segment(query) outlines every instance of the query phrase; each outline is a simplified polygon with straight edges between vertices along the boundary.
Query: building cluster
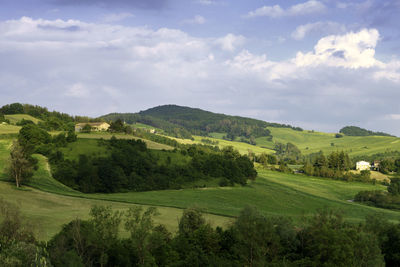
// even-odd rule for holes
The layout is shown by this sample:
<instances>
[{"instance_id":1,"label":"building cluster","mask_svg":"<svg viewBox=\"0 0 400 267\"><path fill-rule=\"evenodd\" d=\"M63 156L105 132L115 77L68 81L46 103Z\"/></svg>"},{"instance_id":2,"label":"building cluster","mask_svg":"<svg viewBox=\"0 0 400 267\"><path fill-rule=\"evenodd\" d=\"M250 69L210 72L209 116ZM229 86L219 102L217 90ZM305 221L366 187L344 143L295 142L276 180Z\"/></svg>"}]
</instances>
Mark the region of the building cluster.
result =
<instances>
[{"instance_id":1,"label":"building cluster","mask_svg":"<svg viewBox=\"0 0 400 267\"><path fill-rule=\"evenodd\" d=\"M360 161L356 163L356 170L362 171L363 170L379 170L379 166L380 162L379 161L375 161L371 164L370 162L364 161Z\"/></svg>"}]
</instances>

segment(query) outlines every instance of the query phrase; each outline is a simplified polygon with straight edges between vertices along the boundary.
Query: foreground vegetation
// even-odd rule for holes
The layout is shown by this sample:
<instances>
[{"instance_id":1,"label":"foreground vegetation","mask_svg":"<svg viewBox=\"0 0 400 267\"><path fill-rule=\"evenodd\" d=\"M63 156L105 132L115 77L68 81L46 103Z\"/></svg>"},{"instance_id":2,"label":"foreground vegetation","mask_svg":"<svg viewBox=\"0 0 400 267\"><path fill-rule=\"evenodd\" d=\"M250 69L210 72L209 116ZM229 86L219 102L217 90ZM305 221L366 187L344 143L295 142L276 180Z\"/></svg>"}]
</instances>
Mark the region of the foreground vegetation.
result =
<instances>
[{"instance_id":1,"label":"foreground vegetation","mask_svg":"<svg viewBox=\"0 0 400 267\"><path fill-rule=\"evenodd\" d=\"M300 227L296 226L289 219L280 217L264 217L255 208L245 207L234 222L225 229L220 227L214 228L206 221L199 209L195 208L186 209L178 222L178 230L173 234L162 224L155 224L154 219L158 214L157 209L151 207L145 210L141 207L133 207L124 212L114 210L106 206L93 206L90 211L90 218L86 220L76 219L63 226L62 230L47 243L40 243L36 241L28 222L24 220L16 207L0 199L0 213L4 218L0 225L0 232L3 237L0 241L0 265L67 266L267 266L386 266L396 266L400 264L398 247L400 243L400 224L393 224L378 216L368 216L363 224L355 225L344 222L340 214L324 210L320 211L310 218ZM122 224L127 235L121 237L120 230Z\"/></svg>"},{"instance_id":2,"label":"foreground vegetation","mask_svg":"<svg viewBox=\"0 0 400 267\"><path fill-rule=\"evenodd\" d=\"M392 208L399 203L400 180L393 179L389 187L379 184L372 184L365 173L351 174L351 155L365 155L362 150L372 150L396 157L396 152L381 150L387 147L396 148L399 139L391 136L369 136L364 137L308 132L289 128L269 128L273 136L257 136L257 122L232 118L229 131L223 132L224 123L217 120L203 132L198 132L211 117L197 123L185 121L196 113L175 123L171 114L164 114L169 118L158 117L193 133L209 134L217 138L193 136L189 139L171 139L162 135L155 135L141 125L142 130L132 132L122 121L113 122L113 126L118 124L125 134L112 127L112 133L88 133L76 135L71 127L75 121L90 119L73 117L34 106L12 104L0 109L6 115L0 119L23 126L0 124L0 163L0 193L7 201L19 205L23 215L12 205L0 199L0 265L34 265L115 266L266 266L371 266L398 266L398 246L400 242L400 212L378 208ZM29 166L19 182L25 184L18 188L9 183L14 166L12 162L24 162ZM381 169L389 173L400 172L400 159L394 157L381 162ZM240 142L221 140L239 129ZM296 164L296 169L315 177L292 173L287 163ZM30 225L43 225L36 234L24 229L35 229ZM329 152L325 156L317 149L318 145ZM257 180L253 162L259 162ZM45 246L36 240L51 240ZM207 220L203 219L200 210L207 213ZM30 218L29 228L23 217ZM359 151L358 146L371 142ZM353 202L353 198L369 206ZM340 144L349 148L339 150ZM247 130L238 124L249 125ZM157 216L155 205L162 215ZM258 146L250 144L255 140ZM32 113L38 120L33 121ZM239 152L228 145L238 148ZM367 154L374 157L378 154Z\"/></svg>"}]
</instances>

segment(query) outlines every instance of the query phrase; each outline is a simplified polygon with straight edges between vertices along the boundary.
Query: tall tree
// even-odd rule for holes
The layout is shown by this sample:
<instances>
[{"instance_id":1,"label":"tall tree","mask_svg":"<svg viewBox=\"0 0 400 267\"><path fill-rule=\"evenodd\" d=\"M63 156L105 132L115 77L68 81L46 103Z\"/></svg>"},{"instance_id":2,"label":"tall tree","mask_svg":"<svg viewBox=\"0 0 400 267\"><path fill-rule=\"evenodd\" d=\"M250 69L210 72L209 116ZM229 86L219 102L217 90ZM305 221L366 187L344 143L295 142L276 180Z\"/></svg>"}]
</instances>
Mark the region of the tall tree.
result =
<instances>
[{"instance_id":1,"label":"tall tree","mask_svg":"<svg viewBox=\"0 0 400 267\"><path fill-rule=\"evenodd\" d=\"M10 174L15 180L17 188L18 186L19 188L23 180L31 176L32 174L33 167L31 161L29 160L29 156L24 149L24 147L20 145L19 141L14 141L11 149L10 156L10 164L9 168Z\"/></svg>"}]
</instances>

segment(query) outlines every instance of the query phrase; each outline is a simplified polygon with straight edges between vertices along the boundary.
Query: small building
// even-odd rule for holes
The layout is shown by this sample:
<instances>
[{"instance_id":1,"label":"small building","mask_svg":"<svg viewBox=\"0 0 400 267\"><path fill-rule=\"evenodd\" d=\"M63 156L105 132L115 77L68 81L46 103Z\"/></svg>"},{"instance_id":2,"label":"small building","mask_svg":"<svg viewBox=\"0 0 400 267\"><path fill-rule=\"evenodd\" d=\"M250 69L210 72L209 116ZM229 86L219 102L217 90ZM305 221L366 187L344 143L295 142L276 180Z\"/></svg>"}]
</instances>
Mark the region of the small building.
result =
<instances>
[{"instance_id":1,"label":"small building","mask_svg":"<svg viewBox=\"0 0 400 267\"><path fill-rule=\"evenodd\" d=\"M360 161L356 163L356 170L362 171L363 170L370 170L371 168L371 164L368 162L364 161Z\"/></svg>"},{"instance_id":2,"label":"small building","mask_svg":"<svg viewBox=\"0 0 400 267\"><path fill-rule=\"evenodd\" d=\"M75 130L76 132L80 132L86 125L90 125L92 129L92 131L106 131L108 130L110 126L108 123L104 122L93 122L91 123L79 123L75 125Z\"/></svg>"}]
</instances>

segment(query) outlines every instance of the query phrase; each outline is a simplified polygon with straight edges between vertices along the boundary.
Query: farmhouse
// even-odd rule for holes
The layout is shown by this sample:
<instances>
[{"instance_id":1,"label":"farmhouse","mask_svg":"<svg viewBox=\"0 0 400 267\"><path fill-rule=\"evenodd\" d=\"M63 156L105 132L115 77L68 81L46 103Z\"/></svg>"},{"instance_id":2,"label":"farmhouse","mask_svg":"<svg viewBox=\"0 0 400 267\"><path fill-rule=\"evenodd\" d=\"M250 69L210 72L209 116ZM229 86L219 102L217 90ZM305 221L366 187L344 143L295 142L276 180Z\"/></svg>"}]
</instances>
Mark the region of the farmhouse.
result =
<instances>
[{"instance_id":1,"label":"farmhouse","mask_svg":"<svg viewBox=\"0 0 400 267\"><path fill-rule=\"evenodd\" d=\"M361 170L359 171L366 170L370 170L371 168L371 166L369 162L364 161L360 161L356 163L356 170Z\"/></svg>"},{"instance_id":2,"label":"farmhouse","mask_svg":"<svg viewBox=\"0 0 400 267\"><path fill-rule=\"evenodd\" d=\"M90 125L93 131L107 131L110 126L108 123L104 122L94 122L92 123L79 123L75 125L75 130L76 132L80 132L85 125Z\"/></svg>"}]
</instances>

